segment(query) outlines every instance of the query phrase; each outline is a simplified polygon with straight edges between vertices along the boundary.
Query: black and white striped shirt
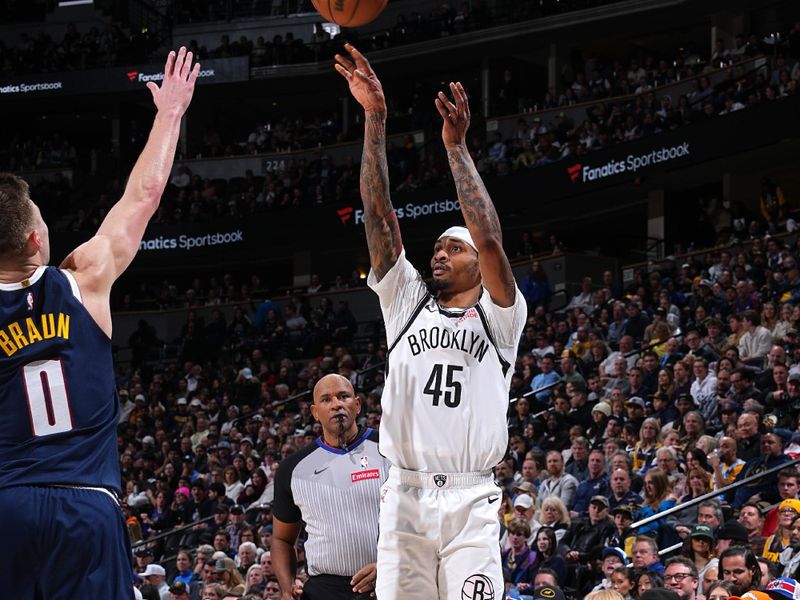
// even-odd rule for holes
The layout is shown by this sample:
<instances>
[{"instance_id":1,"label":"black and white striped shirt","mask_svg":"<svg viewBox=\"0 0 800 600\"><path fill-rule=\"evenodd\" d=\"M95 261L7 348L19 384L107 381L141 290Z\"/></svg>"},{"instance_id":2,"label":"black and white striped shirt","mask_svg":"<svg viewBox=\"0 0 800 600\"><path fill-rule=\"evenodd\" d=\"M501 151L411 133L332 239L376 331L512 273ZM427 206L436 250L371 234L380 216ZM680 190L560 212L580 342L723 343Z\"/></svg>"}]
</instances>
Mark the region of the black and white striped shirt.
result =
<instances>
[{"instance_id":1,"label":"black and white striped shirt","mask_svg":"<svg viewBox=\"0 0 800 600\"><path fill-rule=\"evenodd\" d=\"M305 549L309 575L336 575L350 577L366 565L377 561L378 515L380 499L380 488L388 476L389 462L378 453L378 433L367 427L345 450L328 446L321 437L281 462L275 479L275 496L272 509L275 517L286 523L305 522L308 538Z\"/></svg>"}]
</instances>

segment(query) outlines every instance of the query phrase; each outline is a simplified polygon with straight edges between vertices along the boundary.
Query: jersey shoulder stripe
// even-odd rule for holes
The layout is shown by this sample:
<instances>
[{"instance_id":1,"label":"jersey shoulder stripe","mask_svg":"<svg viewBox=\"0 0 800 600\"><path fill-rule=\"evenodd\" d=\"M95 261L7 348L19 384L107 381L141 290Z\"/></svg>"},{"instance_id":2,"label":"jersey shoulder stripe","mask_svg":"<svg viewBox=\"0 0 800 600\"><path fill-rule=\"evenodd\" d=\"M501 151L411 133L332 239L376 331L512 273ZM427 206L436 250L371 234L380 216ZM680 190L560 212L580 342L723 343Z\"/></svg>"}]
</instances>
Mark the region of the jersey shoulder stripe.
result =
<instances>
[{"instance_id":1,"label":"jersey shoulder stripe","mask_svg":"<svg viewBox=\"0 0 800 600\"><path fill-rule=\"evenodd\" d=\"M397 337L392 342L387 351L387 357L410 328L417 317L432 298L431 293L426 293L420 300L418 304L407 321L398 333Z\"/></svg>"},{"instance_id":2,"label":"jersey shoulder stripe","mask_svg":"<svg viewBox=\"0 0 800 600\"><path fill-rule=\"evenodd\" d=\"M479 304L474 305L485 330L490 342L494 348L499 359L504 377L506 376L511 365L502 355L497 344L494 336L488 324L488 320L485 314L483 307Z\"/></svg>"}]
</instances>

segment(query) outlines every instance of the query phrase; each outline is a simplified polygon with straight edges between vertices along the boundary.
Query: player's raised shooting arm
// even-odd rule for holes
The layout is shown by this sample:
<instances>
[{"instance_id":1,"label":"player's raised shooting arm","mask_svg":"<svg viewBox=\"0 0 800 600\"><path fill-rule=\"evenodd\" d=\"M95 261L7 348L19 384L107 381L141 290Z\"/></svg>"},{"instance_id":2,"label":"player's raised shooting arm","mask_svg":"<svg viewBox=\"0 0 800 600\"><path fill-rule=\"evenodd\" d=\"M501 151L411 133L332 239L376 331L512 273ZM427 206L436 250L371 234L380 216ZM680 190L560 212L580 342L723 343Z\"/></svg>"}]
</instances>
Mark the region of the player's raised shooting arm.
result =
<instances>
[{"instance_id":1,"label":"player's raised shooting arm","mask_svg":"<svg viewBox=\"0 0 800 600\"><path fill-rule=\"evenodd\" d=\"M360 178L360 190L364 207L364 218L372 268L379 281L396 262L402 250L402 242L398 222L390 198L388 170L386 151L386 121L387 111L381 84L366 58L350 44L345 45L353 60L337 54L335 67L347 80L352 94L365 110L365 129Z\"/></svg>"},{"instance_id":2,"label":"player's raised shooting arm","mask_svg":"<svg viewBox=\"0 0 800 600\"><path fill-rule=\"evenodd\" d=\"M482 281L494 302L501 307L513 306L516 298L516 284L511 267L502 245L502 232L495 208L466 146L466 132L469 128L470 114L466 93L460 83L450 83L454 103L441 91L435 101L437 109L443 119L442 137L455 183L463 217L467 227L477 247Z\"/></svg>"},{"instance_id":3,"label":"player's raised shooting arm","mask_svg":"<svg viewBox=\"0 0 800 600\"><path fill-rule=\"evenodd\" d=\"M122 197L111 209L98 230L97 236L107 238L111 256L110 274L115 279L128 267L137 252L147 224L157 209L172 169L182 118L191 100L200 66L198 62L192 67L192 54L183 47L176 53L170 52L165 65L164 77L160 87L152 81L146 85L152 94L157 111L147 142L132 170Z\"/></svg>"}]
</instances>

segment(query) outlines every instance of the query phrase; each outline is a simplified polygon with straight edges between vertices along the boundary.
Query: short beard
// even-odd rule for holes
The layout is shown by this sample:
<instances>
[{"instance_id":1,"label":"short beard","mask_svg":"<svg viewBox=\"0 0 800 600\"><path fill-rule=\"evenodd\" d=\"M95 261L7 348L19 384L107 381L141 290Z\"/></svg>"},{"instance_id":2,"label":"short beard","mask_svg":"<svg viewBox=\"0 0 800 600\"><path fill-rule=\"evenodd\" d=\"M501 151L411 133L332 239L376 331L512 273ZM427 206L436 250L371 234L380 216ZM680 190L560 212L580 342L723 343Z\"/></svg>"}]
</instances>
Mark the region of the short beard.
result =
<instances>
[{"instance_id":1,"label":"short beard","mask_svg":"<svg viewBox=\"0 0 800 600\"><path fill-rule=\"evenodd\" d=\"M431 280L430 287L432 291L437 293L443 291L445 291L452 286L452 282L448 280L434 279Z\"/></svg>"}]
</instances>

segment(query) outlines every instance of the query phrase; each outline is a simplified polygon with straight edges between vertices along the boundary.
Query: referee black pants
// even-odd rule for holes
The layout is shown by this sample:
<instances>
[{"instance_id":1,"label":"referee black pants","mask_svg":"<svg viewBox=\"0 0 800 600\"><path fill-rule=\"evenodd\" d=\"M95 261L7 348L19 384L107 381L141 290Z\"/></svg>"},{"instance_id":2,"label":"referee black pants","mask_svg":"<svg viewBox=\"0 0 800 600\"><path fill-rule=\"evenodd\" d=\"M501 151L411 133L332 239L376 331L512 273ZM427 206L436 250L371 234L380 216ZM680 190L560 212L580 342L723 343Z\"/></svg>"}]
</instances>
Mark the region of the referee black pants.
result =
<instances>
[{"instance_id":1,"label":"referee black pants","mask_svg":"<svg viewBox=\"0 0 800 600\"><path fill-rule=\"evenodd\" d=\"M301 600L371 600L371 595L368 593L357 593L353 592L349 577L329 575L320 575L310 577L304 586Z\"/></svg>"}]
</instances>

